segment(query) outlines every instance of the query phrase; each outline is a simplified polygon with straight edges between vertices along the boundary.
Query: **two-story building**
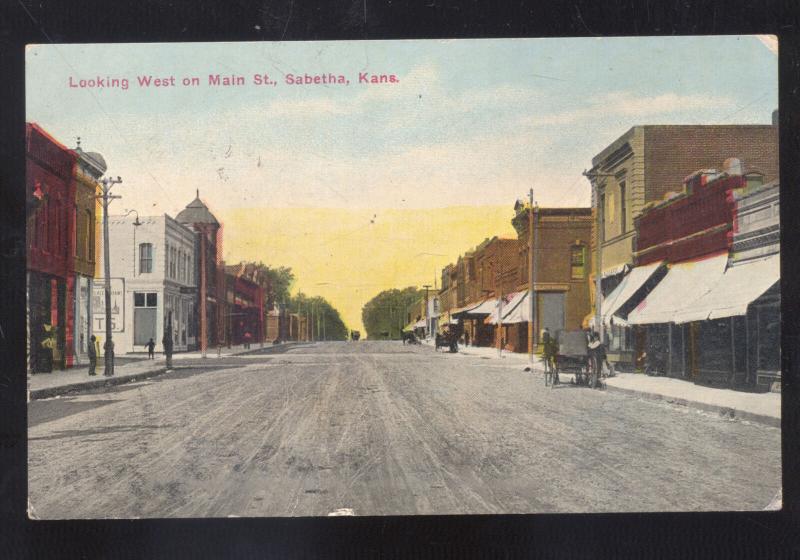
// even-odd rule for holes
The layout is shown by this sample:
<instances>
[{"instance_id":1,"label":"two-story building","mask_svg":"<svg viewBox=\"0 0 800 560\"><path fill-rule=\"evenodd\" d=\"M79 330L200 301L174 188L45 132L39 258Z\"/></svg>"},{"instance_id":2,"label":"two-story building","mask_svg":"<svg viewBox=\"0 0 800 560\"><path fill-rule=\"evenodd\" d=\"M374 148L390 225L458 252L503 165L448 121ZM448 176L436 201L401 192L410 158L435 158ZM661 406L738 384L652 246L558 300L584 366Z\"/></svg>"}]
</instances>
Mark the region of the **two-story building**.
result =
<instances>
[{"instance_id":1,"label":"two-story building","mask_svg":"<svg viewBox=\"0 0 800 560\"><path fill-rule=\"evenodd\" d=\"M97 152L85 152L79 146L74 150L78 157L75 169L75 206L73 216L73 272L71 280L74 299L72 323L75 327L71 346L75 363L88 363L88 349L94 329L92 304L94 287L94 279L98 272L97 262L99 235L99 224L98 217L100 210L98 196L100 192L99 179L106 172L107 166L103 157ZM105 332L103 327L98 332Z\"/></svg>"},{"instance_id":2,"label":"two-story building","mask_svg":"<svg viewBox=\"0 0 800 560\"><path fill-rule=\"evenodd\" d=\"M592 208L534 208L531 214L529 205L519 202L515 206L515 213L512 224L517 232L519 242L514 264L518 274L513 296L502 312L502 321L507 348L519 352L529 351L528 334L531 318L530 250L531 246L530 223L535 223L533 239L534 273L533 291L535 295L536 330L534 334L532 350L539 351L540 333L546 327L555 337L559 331L580 329L584 318L590 309L590 296L587 282L591 270L588 252L592 227Z\"/></svg>"},{"instance_id":3,"label":"two-story building","mask_svg":"<svg viewBox=\"0 0 800 560\"><path fill-rule=\"evenodd\" d=\"M225 343L225 318L222 308L225 303L224 278L224 270L221 265L221 225L205 204L200 200L198 191L195 199L186 206L176 217L176 221L194 231L195 235L195 256L194 268L198 291L197 308L193 317L197 327L198 347L204 351Z\"/></svg>"},{"instance_id":4,"label":"two-story building","mask_svg":"<svg viewBox=\"0 0 800 560\"><path fill-rule=\"evenodd\" d=\"M171 329L174 351L186 351L195 345L196 270L195 237L194 232L166 214L155 216L109 216L110 267L112 294L112 329L116 353L143 352L151 337L158 348L162 348L162 340L167 329ZM98 279L95 286L94 322L98 338L102 336L105 319L105 310L103 304L103 279ZM99 258L102 267L102 251Z\"/></svg>"},{"instance_id":5,"label":"two-story building","mask_svg":"<svg viewBox=\"0 0 800 560\"><path fill-rule=\"evenodd\" d=\"M683 190L644 211L636 221L635 266L628 276L644 269L638 280L657 278L655 285L633 296L637 301L622 303L630 310L621 320L636 327L634 346L638 355L644 356L642 365L672 376L701 382L738 386L759 383L766 386L779 378L780 347L779 342L779 246L777 242L777 187L775 182L765 187L761 173L746 173L739 159L731 158L725 162L723 171L708 170L695 173L685 181ZM608 299L619 299L623 284ZM625 307L621 307L615 316L624 315Z\"/></svg>"},{"instance_id":6,"label":"two-story building","mask_svg":"<svg viewBox=\"0 0 800 560\"><path fill-rule=\"evenodd\" d=\"M634 221L649 203L661 201L666 194L680 187L684 178L700 169L712 168L734 154L765 175L766 182L778 179L778 130L777 121L770 125L652 125L634 126L592 158L592 168L587 174L592 186L592 203L595 218L592 237L593 270L601 275L601 302L617 287L633 264ZM613 329L609 357L615 361L632 363L634 358L631 333L618 323Z\"/></svg>"},{"instance_id":7,"label":"two-story building","mask_svg":"<svg viewBox=\"0 0 800 560\"><path fill-rule=\"evenodd\" d=\"M53 367L62 368L70 364L73 353L72 343L75 260L75 218L76 200L74 176L77 154L60 143L35 123L26 123L26 223L27 253L28 349L30 370L34 373L51 371Z\"/></svg>"}]
</instances>

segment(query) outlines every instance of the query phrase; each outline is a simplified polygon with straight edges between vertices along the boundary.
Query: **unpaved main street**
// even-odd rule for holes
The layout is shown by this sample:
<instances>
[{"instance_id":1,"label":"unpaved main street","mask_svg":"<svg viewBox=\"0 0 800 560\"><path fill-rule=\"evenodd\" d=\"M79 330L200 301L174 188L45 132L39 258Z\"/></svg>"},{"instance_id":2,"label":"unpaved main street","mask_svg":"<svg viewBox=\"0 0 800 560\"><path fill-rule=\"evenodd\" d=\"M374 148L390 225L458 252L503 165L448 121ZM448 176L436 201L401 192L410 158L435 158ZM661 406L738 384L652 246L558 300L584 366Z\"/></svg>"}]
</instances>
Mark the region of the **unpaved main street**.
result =
<instances>
[{"instance_id":1,"label":"unpaved main street","mask_svg":"<svg viewBox=\"0 0 800 560\"><path fill-rule=\"evenodd\" d=\"M780 430L607 392L567 386L546 390L541 377L495 360L433 352L430 348L390 342L311 343L280 353L178 362L182 369L150 380L83 395L32 402L29 406L29 493L34 512L39 518L262 516L314 516L349 507L356 515L451 514L763 509L780 486Z\"/></svg>"}]
</instances>

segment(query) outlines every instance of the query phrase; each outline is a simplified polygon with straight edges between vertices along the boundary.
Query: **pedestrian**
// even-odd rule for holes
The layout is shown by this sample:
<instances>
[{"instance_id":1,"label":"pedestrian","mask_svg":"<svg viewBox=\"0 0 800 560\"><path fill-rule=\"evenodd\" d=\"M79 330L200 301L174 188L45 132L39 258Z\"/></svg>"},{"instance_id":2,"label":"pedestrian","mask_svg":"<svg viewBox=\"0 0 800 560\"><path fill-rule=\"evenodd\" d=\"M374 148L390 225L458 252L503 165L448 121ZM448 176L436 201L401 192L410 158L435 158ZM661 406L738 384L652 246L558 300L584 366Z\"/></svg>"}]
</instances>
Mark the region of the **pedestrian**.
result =
<instances>
[{"instance_id":1,"label":"pedestrian","mask_svg":"<svg viewBox=\"0 0 800 560\"><path fill-rule=\"evenodd\" d=\"M165 329L164 334L162 341L162 344L166 358L166 369L172 369L172 364L173 342L171 334L170 329Z\"/></svg>"},{"instance_id":2,"label":"pedestrian","mask_svg":"<svg viewBox=\"0 0 800 560\"><path fill-rule=\"evenodd\" d=\"M98 351L96 337L95 335L91 335L90 342L87 349L89 361L89 371L88 375L93 376L97 375L96 374L97 359Z\"/></svg>"},{"instance_id":3,"label":"pedestrian","mask_svg":"<svg viewBox=\"0 0 800 560\"><path fill-rule=\"evenodd\" d=\"M145 346L147 348L148 352L148 359L154 359L154 353L155 343L152 337L151 337L148 342Z\"/></svg>"},{"instance_id":4,"label":"pedestrian","mask_svg":"<svg viewBox=\"0 0 800 560\"><path fill-rule=\"evenodd\" d=\"M244 345L245 349L250 349L250 344L252 336L248 330L244 335Z\"/></svg>"},{"instance_id":5,"label":"pedestrian","mask_svg":"<svg viewBox=\"0 0 800 560\"><path fill-rule=\"evenodd\" d=\"M551 335L549 330L546 326L542 331L541 336L543 347L543 353L545 372L551 372L553 369L553 364L555 357L555 348L554 339Z\"/></svg>"}]
</instances>

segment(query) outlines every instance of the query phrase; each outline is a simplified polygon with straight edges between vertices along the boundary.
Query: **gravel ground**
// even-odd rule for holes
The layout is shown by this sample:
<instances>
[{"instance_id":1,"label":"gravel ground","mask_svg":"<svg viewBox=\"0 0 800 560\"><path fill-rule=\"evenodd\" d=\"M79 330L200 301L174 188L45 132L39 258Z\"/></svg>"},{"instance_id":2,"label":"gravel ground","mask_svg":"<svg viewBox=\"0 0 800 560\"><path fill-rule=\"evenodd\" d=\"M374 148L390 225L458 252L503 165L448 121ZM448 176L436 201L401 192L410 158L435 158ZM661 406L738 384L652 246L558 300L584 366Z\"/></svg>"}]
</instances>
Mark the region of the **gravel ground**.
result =
<instances>
[{"instance_id":1,"label":"gravel ground","mask_svg":"<svg viewBox=\"0 0 800 560\"><path fill-rule=\"evenodd\" d=\"M427 347L364 341L305 345L277 355L249 355L207 362L184 360L175 372L150 380L74 396L32 402L29 406L29 493L34 515L42 519L69 518L312 516L333 514L380 515L656 511L762 510L780 487L780 430L608 392L568 386L546 389L541 376L476 357L438 353Z\"/></svg>"}]
</instances>

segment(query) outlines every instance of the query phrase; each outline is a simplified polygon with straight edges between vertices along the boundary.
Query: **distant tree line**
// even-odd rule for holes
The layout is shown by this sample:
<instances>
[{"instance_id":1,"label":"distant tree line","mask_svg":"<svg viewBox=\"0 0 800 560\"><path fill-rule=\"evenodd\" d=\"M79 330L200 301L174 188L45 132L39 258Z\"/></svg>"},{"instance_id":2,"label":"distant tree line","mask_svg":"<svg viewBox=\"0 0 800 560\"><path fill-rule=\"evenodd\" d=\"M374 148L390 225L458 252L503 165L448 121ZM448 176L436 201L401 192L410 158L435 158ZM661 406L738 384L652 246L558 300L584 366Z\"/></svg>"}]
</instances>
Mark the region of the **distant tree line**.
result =
<instances>
[{"instance_id":1,"label":"distant tree line","mask_svg":"<svg viewBox=\"0 0 800 560\"><path fill-rule=\"evenodd\" d=\"M348 329L342 319L338 310L324 298L320 296L311 297L301 292L286 299L289 313L295 313L307 318L311 323L310 327L314 340L348 340Z\"/></svg>"},{"instance_id":2,"label":"distant tree line","mask_svg":"<svg viewBox=\"0 0 800 560\"><path fill-rule=\"evenodd\" d=\"M365 327L368 339L400 339L403 328L408 324L409 320L407 313L410 306L418 301L424 296L424 291L414 287L408 287L402 290L398 289L384 290L375 296L365 304L362 310L362 321Z\"/></svg>"}]
</instances>

